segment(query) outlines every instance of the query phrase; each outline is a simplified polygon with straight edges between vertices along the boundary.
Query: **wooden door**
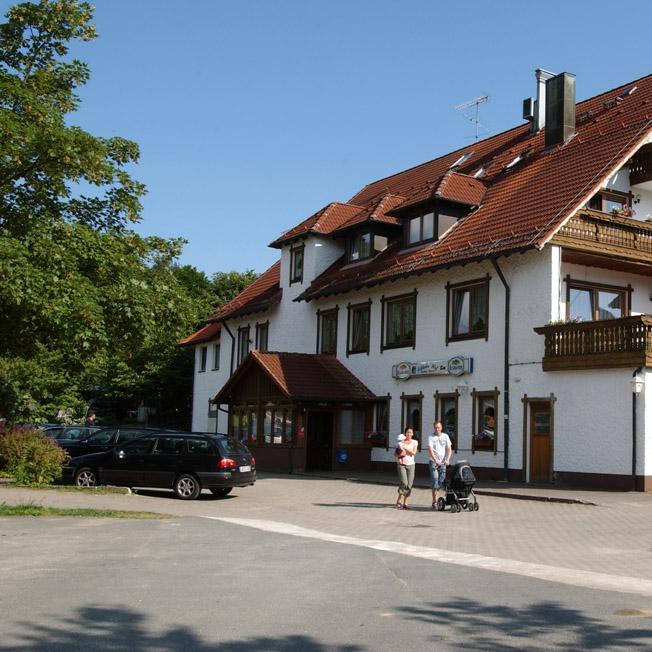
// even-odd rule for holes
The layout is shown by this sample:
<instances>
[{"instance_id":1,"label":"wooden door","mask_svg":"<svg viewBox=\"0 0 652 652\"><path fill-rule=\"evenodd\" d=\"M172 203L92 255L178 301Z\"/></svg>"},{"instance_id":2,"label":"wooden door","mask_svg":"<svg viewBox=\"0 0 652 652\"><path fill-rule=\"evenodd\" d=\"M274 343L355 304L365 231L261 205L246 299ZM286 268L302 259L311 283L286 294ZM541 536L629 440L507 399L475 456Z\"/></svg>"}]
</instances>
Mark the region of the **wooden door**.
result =
<instances>
[{"instance_id":1,"label":"wooden door","mask_svg":"<svg viewBox=\"0 0 652 652\"><path fill-rule=\"evenodd\" d=\"M531 402L530 407L530 482L550 482L552 478L552 443L550 402Z\"/></svg>"},{"instance_id":2,"label":"wooden door","mask_svg":"<svg viewBox=\"0 0 652 652\"><path fill-rule=\"evenodd\" d=\"M306 461L306 470L315 470L332 471L333 428L333 412L314 412L312 411L308 413L306 439L307 446Z\"/></svg>"}]
</instances>

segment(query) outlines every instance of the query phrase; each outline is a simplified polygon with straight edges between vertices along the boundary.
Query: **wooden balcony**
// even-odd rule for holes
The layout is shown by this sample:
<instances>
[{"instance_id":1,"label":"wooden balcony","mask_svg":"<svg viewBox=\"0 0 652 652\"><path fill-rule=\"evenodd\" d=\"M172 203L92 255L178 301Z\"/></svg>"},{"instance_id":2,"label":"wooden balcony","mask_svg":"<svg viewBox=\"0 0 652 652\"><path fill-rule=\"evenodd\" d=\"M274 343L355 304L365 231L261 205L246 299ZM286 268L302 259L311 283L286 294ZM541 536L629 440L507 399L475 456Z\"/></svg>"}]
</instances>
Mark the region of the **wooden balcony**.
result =
<instances>
[{"instance_id":1,"label":"wooden balcony","mask_svg":"<svg viewBox=\"0 0 652 652\"><path fill-rule=\"evenodd\" d=\"M652 314L615 319L587 322L552 325L535 328L534 331L545 336L545 350L543 360L543 371L550 371L593 369L605 369L623 367L652 367Z\"/></svg>"},{"instance_id":2,"label":"wooden balcony","mask_svg":"<svg viewBox=\"0 0 652 652\"><path fill-rule=\"evenodd\" d=\"M652 223L644 222L632 218L617 216L593 210L583 209L571 218L553 237L552 242L565 248L589 254L616 258L622 261L629 261L637 265L644 264L652 264Z\"/></svg>"}]
</instances>

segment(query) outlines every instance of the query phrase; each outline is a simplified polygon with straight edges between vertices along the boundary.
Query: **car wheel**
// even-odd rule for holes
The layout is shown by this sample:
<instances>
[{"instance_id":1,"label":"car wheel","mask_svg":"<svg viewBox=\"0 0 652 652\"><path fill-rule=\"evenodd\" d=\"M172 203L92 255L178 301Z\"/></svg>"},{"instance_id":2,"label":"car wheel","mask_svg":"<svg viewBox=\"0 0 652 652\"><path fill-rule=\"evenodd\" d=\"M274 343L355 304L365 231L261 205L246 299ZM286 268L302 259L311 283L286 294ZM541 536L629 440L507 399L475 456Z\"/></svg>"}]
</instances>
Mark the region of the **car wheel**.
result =
<instances>
[{"instance_id":1,"label":"car wheel","mask_svg":"<svg viewBox=\"0 0 652 652\"><path fill-rule=\"evenodd\" d=\"M92 469L88 467L84 467L77 471L75 478L74 484L79 487L95 487L98 483L98 478L96 472Z\"/></svg>"},{"instance_id":2,"label":"car wheel","mask_svg":"<svg viewBox=\"0 0 652 652\"><path fill-rule=\"evenodd\" d=\"M232 489L232 487L227 487L229 488L215 488L210 490L213 495L220 497L224 497L231 493Z\"/></svg>"},{"instance_id":3,"label":"car wheel","mask_svg":"<svg viewBox=\"0 0 652 652\"><path fill-rule=\"evenodd\" d=\"M185 500L194 500L200 495L201 489L201 485L195 476L191 474L181 474L176 480L174 486L174 490L178 498Z\"/></svg>"}]
</instances>

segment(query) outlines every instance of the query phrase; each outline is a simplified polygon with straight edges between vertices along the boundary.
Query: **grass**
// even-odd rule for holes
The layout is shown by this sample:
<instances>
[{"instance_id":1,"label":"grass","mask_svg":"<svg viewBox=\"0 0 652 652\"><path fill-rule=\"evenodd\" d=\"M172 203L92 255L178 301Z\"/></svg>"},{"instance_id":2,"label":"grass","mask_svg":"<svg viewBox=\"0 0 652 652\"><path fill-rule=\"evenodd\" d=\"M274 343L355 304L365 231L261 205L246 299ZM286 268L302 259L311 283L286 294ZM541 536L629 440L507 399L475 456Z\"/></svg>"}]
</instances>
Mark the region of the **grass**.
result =
<instances>
[{"instance_id":1,"label":"grass","mask_svg":"<svg viewBox=\"0 0 652 652\"><path fill-rule=\"evenodd\" d=\"M98 494L124 494L129 493L127 489L123 487L106 486L86 487L79 487L71 485L55 484L19 484L15 482L11 476L2 476L0 473L0 479L6 481L1 483L1 487L8 488L35 489L44 490L50 490L66 492L82 492Z\"/></svg>"},{"instance_id":2,"label":"grass","mask_svg":"<svg viewBox=\"0 0 652 652\"><path fill-rule=\"evenodd\" d=\"M169 515L142 511L130 511L103 509L71 508L57 508L38 505L31 503L26 503L14 505L9 505L4 502L0 504L0 517L33 516L60 517L75 517L98 518L160 519L173 518Z\"/></svg>"}]
</instances>

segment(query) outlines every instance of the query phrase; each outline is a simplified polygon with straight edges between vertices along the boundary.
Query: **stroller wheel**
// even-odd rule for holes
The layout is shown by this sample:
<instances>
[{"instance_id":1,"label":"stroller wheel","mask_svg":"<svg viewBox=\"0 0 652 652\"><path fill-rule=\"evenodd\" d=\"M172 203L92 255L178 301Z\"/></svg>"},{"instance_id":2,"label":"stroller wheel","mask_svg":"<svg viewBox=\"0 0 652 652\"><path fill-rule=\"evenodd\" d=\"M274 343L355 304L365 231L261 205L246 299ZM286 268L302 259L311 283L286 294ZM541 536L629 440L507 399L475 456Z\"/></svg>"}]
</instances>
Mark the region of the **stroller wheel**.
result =
<instances>
[{"instance_id":1,"label":"stroller wheel","mask_svg":"<svg viewBox=\"0 0 652 652\"><path fill-rule=\"evenodd\" d=\"M451 506L451 513L456 513L458 512L460 508L458 507L460 506L455 503L454 502Z\"/></svg>"},{"instance_id":2,"label":"stroller wheel","mask_svg":"<svg viewBox=\"0 0 652 652\"><path fill-rule=\"evenodd\" d=\"M478 502L475 502L473 508L474 511L478 511L479 510L479 506Z\"/></svg>"},{"instance_id":3,"label":"stroller wheel","mask_svg":"<svg viewBox=\"0 0 652 652\"><path fill-rule=\"evenodd\" d=\"M436 502L436 507L434 508L438 511L444 511L445 509L446 503L444 498L440 497Z\"/></svg>"}]
</instances>

